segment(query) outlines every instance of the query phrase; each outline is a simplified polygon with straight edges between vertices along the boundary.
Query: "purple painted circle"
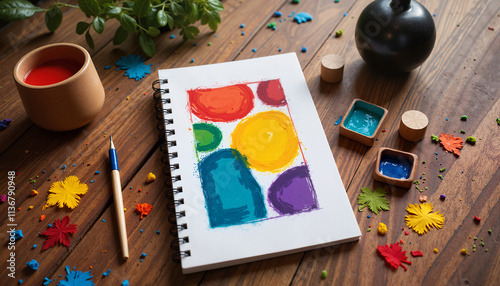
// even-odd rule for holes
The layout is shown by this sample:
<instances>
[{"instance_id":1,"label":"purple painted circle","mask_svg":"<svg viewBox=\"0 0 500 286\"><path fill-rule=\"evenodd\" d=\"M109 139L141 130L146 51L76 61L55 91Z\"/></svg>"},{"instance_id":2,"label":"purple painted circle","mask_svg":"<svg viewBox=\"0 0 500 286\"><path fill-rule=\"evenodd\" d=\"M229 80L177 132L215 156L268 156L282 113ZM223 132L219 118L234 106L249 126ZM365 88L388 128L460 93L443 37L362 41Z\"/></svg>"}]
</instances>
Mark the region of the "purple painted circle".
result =
<instances>
[{"instance_id":1,"label":"purple painted circle","mask_svg":"<svg viewBox=\"0 0 500 286\"><path fill-rule=\"evenodd\" d=\"M270 185L268 192L268 200L271 206L281 215L287 215L310 211L318 208L317 198L307 166L303 165L289 169L279 175L277 179Z\"/></svg>"}]
</instances>

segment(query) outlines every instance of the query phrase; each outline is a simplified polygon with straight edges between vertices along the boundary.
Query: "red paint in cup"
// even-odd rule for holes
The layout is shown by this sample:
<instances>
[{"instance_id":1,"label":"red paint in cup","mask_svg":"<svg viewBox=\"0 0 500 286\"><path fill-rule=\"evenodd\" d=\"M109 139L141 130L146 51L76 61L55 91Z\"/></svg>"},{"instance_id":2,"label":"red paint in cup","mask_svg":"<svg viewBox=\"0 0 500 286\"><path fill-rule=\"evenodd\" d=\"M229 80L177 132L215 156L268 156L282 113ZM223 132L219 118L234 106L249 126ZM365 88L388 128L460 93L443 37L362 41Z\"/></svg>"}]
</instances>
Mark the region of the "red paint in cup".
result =
<instances>
[{"instance_id":1,"label":"red paint in cup","mask_svg":"<svg viewBox=\"0 0 500 286\"><path fill-rule=\"evenodd\" d=\"M76 60L72 59L53 59L35 67L26 74L24 78L24 83L36 86L41 86L54 84L60 82L69 78L79 71L82 67L82 63Z\"/></svg>"}]
</instances>

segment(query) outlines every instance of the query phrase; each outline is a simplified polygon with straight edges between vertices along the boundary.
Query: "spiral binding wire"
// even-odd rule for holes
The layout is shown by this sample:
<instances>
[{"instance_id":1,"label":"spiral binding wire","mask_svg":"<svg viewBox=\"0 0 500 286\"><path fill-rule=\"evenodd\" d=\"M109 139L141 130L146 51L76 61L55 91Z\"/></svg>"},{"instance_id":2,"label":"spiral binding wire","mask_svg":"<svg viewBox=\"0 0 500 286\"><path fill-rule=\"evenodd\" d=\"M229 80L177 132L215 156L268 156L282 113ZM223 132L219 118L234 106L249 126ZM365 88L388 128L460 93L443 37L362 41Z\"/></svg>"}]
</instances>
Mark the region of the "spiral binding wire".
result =
<instances>
[{"instance_id":1,"label":"spiral binding wire","mask_svg":"<svg viewBox=\"0 0 500 286\"><path fill-rule=\"evenodd\" d=\"M174 237L170 244L171 249L175 251L172 256L172 261L179 263L183 257L187 257L191 255L190 250L182 251L179 249L181 244L189 243L189 237L186 236L182 237L179 236L179 231L184 230L188 228L187 224L177 224L177 219L187 216L185 211L176 211L177 206L184 204L184 199L175 200L175 194L184 192L182 187L173 187L173 183L181 180L181 175L172 175L172 171L178 170L180 167L178 163L170 164L171 160L178 157L178 152L170 152L169 148L177 145L176 140L168 140L168 137L175 134L175 129L166 129L166 126L174 123L173 119L166 117L173 112L171 108L166 108L163 106L171 103L171 98L162 98L163 93L169 94L169 89L161 89L161 84L168 83L168 79L160 79L153 82L152 86L157 120L158 139L161 144L159 149L162 153L161 161L165 166L161 172L166 176L164 183L169 190L167 194L168 201L167 208L171 213L168 218L169 223L173 225L168 232Z\"/></svg>"}]
</instances>

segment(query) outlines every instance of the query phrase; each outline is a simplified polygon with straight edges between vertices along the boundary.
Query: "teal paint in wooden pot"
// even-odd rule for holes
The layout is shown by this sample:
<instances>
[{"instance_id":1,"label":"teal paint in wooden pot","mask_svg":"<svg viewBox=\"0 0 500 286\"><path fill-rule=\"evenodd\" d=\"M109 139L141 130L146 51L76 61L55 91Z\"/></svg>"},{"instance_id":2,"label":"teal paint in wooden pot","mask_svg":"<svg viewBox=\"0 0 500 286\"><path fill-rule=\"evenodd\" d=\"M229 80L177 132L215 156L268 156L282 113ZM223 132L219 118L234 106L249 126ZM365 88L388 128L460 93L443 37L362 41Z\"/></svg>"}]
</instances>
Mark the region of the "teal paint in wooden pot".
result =
<instances>
[{"instance_id":1,"label":"teal paint in wooden pot","mask_svg":"<svg viewBox=\"0 0 500 286\"><path fill-rule=\"evenodd\" d=\"M380 123L381 120L384 115L384 110L378 106L362 101L356 101L345 120L344 125L346 128L359 133L366 136L372 136L375 132Z\"/></svg>"},{"instance_id":2,"label":"teal paint in wooden pot","mask_svg":"<svg viewBox=\"0 0 500 286\"><path fill-rule=\"evenodd\" d=\"M344 117L345 118L341 125L338 132L342 135L359 142L368 146L373 146L375 140L375 136L377 135L380 128L383 123L388 112L385 108L369 103L360 99L354 99Z\"/></svg>"}]
</instances>

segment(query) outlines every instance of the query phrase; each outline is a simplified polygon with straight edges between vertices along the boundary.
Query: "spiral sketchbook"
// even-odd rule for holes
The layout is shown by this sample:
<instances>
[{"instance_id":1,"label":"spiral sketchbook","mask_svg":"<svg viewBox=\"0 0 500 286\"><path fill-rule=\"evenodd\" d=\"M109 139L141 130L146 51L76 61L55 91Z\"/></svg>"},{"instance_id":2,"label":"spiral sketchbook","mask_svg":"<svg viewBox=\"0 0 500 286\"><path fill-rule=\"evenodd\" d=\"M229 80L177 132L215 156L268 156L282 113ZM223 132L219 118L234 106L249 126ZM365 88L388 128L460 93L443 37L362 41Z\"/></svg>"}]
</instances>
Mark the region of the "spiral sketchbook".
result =
<instances>
[{"instance_id":1,"label":"spiral sketchbook","mask_svg":"<svg viewBox=\"0 0 500 286\"><path fill-rule=\"evenodd\" d=\"M209 65L159 70L159 80L154 83L158 125L161 136L165 135L167 144L163 149L168 177L171 181L172 233L176 237L171 245L178 249L174 258L180 260L184 274L227 266L358 240L361 234L300 66L296 53L287 54Z\"/></svg>"}]
</instances>

